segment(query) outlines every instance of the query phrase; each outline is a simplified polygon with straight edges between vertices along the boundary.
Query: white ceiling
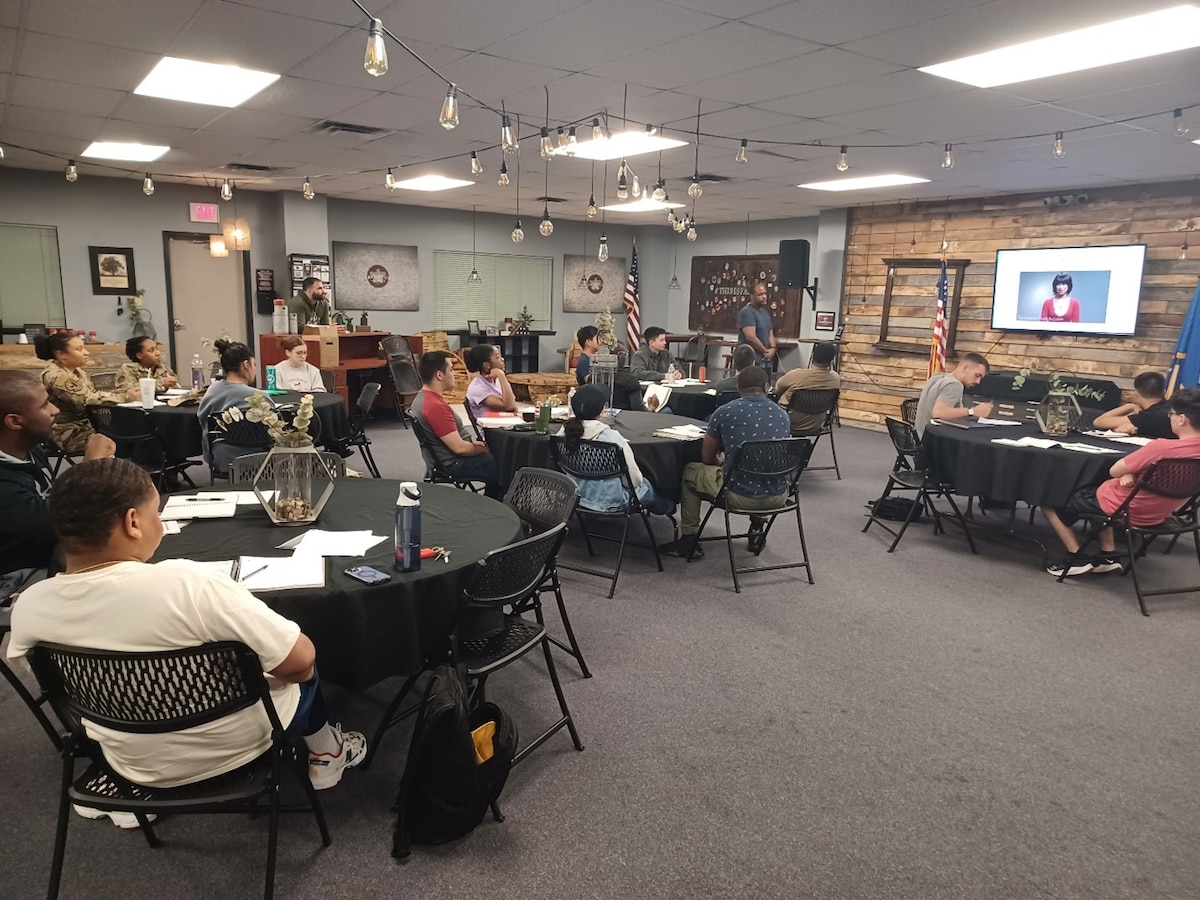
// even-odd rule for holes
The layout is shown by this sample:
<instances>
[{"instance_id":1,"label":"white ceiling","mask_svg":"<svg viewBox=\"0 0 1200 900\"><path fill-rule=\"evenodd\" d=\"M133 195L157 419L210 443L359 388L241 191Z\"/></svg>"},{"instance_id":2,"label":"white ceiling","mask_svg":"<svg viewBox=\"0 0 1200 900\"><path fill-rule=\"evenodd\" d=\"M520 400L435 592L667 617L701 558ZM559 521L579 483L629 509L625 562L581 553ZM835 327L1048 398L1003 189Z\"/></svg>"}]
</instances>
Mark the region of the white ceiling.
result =
<instances>
[{"instance_id":1,"label":"white ceiling","mask_svg":"<svg viewBox=\"0 0 1200 900\"><path fill-rule=\"evenodd\" d=\"M522 210L536 219L546 165L536 153L548 86L552 127L605 111L618 128L626 89L630 124L661 123L670 135L689 139L702 100L699 170L729 180L706 186L695 212L700 223L810 215L825 207L1196 178L1200 173L1200 147L1174 134L1169 109L1200 103L1200 49L996 89L976 89L918 72L917 67L1027 39L1173 5L1179 0L643 0L442 0L436 3L374 1L384 24L471 95L522 118ZM499 121L463 97L460 127L448 133L436 122L445 85L390 41L388 75L374 79L362 69L367 20L349 0L19 0L0 5L0 138L10 167L57 169L97 138L167 144L173 149L150 168L157 179L203 183L230 177L251 190L298 189L306 175L322 195L499 212L514 209L515 185L497 186ZM131 91L164 54L281 72L281 79L236 110L134 96ZM796 188L797 183L832 178L839 144L851 145L849 175L899 172L932 179L928 185L828 195ZM466 178L468 152L477 149L486 169L475 186L438 194L384 191L382 170L391 165L399 178L435 172ZM591 188L591 163L557 158L550 166L550 194L569 201L553 207L555 217L580 219ZM674 200L683 200L693 167L694 145L663 153L662 167ZM322 118L387 129L383 137L319 134L309 129ZM656 180L656 157L631 161L644 183ZM1056 161L1047 132L1066 131L1067 156ZM237 163L273 167L268 177L230 171ZM739 166L733 159L740 138L750 141L750 162ZM941 170L942 146L955 144L956 168ZM121 174L80 161L81 177ZM612 221L636 223L661 214L609 214ZM1199 108L1189 112L1194 138L1200 138ZM609 196L615 191L615 164L610 164Z\"/></svg>"}]
</instances>

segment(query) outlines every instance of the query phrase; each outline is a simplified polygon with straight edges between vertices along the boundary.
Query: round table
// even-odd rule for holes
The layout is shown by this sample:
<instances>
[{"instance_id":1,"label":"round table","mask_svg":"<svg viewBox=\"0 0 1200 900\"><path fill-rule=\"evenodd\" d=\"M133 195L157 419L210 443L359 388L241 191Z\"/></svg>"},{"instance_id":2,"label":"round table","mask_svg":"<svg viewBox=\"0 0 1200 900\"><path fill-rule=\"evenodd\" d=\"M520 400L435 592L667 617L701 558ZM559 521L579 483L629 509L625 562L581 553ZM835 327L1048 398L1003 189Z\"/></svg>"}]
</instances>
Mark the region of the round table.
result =
<instances>
[{"instance_id":1,"label":"round table","mask_svg":"<svg viewBox=\"0 0 1200 900\"><path fill-rule=\"evenodd\" d=\"M166 447L170 459L185 459L201 456L202 425L198 417L196 405L183 405L176 407L164 405L154 407L149 413ZM314 396L314 413L321 422L321 443L326 446L331 441L348 438L350 433L350 421L343 399L337 394L315 392ZM298 404L304 394L292 391L270 397L277 404Z\"/></svg>"},{"instance_id":2,"label":"round table","mask_svg":"<svg viewBox=\"0 0 1200 900\"><path fill-rule=\"evenodd\" d=\"M1033 425L980 427L964 429L946 425L931 425L925 429L923 443L930 466L942 478L952 484L956 494L1013 502L1020 500L1035 506L1062 507L1076 488L1105 480L1113 463L1138 447L1134 445L1074 434L1057 440L1089 444L1113 451L1108 453L1090 453L1054 448L1017 447L993 442L997 438L1017 439L1026 436L1048 438Z\"/></svg>"},{"instance_id":3,"label":"round table","mask_svg":"<svg viewBox=\"0 0 1200 900\"><path fill-rule=\"evenodd\" d=\"M703 424L682 416L624 410L609 423L629 441L639 467L660 494L678 501L681 495L680 487L683 468L688 462L701 461L701 440L685 441L654 436L653 431L681 424ZM488 444L497 461L501 486L509 484L517 470L524 467L554 468L549 447L549 436L526 431L514 431L504 428L486 428L485 435ZM562 427L556 424L551 427L551 433L558 433Z\"/></svg>"},{"instance_id":4,"label":"round table","mask_svg":"<svg viewBox=\"0 0 1200 900\"><path fill-rule=\"evenodd\" d=\"M439 658L446 650L458 597L469 582L475 563L489 552L523 537L521 521L510 507L482 496L443 485L422 485L422 546L446 546L451 552L449 562L424 560L419 572L394 573L394 506L400 482L393 480L340 478L315 527L332 531L371 531L389 536L361 558L327 558L324 588L264 592L259 595L272 609L297 622L315 645L321 677L350 688L365 688L385 678L419 671L426 659ZM302 529L273 526L260 506L240 506L235 518L194 520L177 535L165 535L153 562L173 557L215 562L239 556L287 556L277 545L300 534ZM345 576L344 569L362 563L393 575L388 583L369 586Z\"/></svg>"},{"instance_id":5,"label":"round table","mask_svg":"<svg viewBox=\"0 0 1200 900\"><path fill-rule=\"evenodd\" d=\"M717 407L717 396L705 392L713 390L714 381L703 385L672 386L668 406L677 415L699 420L706 420Z\"/></svg>"}]
</instances>

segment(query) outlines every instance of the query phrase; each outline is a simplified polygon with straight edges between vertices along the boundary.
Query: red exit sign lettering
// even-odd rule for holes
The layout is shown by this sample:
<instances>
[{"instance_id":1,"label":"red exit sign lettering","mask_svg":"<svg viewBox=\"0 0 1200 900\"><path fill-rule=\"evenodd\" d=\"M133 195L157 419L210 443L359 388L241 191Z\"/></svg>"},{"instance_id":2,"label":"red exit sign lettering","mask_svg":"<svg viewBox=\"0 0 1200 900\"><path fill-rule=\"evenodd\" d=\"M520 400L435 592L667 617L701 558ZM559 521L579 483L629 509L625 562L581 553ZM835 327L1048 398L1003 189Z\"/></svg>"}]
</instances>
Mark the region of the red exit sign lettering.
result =
<instances>
[{"instance_id":1,"label":"red exit sign lettering","mask_svg":"<svg viewBox=\"0 0 1200 900\"><path fill-rule=\"evenodd\" d=\"M219 223L220 219L219 208L217 204L213 203L203 203L189 202L190 221L194 223Z\"/></svg>"}]
</instances>

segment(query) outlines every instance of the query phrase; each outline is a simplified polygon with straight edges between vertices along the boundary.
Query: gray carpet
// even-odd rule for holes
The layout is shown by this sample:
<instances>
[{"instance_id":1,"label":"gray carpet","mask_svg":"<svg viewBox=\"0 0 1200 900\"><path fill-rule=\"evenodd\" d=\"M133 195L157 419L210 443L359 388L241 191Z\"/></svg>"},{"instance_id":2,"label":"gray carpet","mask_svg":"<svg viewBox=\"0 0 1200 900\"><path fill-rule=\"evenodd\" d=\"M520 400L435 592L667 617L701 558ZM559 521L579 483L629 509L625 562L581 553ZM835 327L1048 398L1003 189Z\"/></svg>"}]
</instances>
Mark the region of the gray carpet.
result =
<instances>
[{"instance_id":1,"label":"gray carpet","mask_svg":"<svg viewBox=\"0 0 1200 900\"><path fill-rule=\"evenodd\" d=\"M1108 574L1056 585L1028 550L984 542L974 558L960 535L935 536L922 524L889 556L883 532L860 533L864 501L878 494L893 453L884 435L844 427L835 434L844 478L812 471L801 482L816 585L787 572L747 576L742 595L732 593L726 559L716 546L699 563L667 558L661 575L646 552L631 551L615 600L599 578L563 573L572 618L595 677L586 681L564 656L559 666L586 750L578 754L562 732L515 770L502 799L507 822L489 820L457 844L417 850L405 866L390 859L392 803L407 746L407 728L393 731L372 771L351 773L324 797L335 844L322 851L312 821L292 816L282 827L278 896L292 898L424 897L1089 898L1179 898L1200 896L1196 709L1200 594L1154 600L1150 619L1139 616L1128 579ZM62 897L248 898L261 895L266 822L239 817L180 817L161 824L162 849L104 823L72 819ZM44 737L8 689L0 689L6 820L0 898L43 895L49 868L58 766ZM556 703L538 657L532 657L491 679L488 694L508 708L527 737L553 720ZM421 468L413 435L385 419L372 430L384 476L420 478ZM393 680L364 695L329 688L330 707L347 726L370 730L396 685ZM1153 553L1145 573L1154 584L1198 582L1195 553L1182 546L1169 558ZM781 520L763 558L789 558L799 545ZM582 541L569 537L565 555L583 556Z\"/></svg>"}]
</instances>

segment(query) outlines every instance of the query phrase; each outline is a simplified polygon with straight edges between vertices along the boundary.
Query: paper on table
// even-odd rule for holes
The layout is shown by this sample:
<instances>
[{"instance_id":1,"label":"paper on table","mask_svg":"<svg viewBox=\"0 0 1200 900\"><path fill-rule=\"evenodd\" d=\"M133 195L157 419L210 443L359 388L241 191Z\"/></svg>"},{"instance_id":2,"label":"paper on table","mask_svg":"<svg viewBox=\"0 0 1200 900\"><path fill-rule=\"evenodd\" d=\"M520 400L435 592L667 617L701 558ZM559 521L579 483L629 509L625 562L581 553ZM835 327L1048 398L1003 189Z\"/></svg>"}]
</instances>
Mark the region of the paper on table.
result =
<instances>
[{"instance_id":1,"label":"paper on table","mask_svg":"<svg viewBox=\"0 0 1200 900\"><path fill-rule=\"evenodd\" d=\"M1026 436L1018 439L1002 438L993 439L991 442L1021 447L1033 447L1041 449L1046 449L1059 445L1058 441L1047 439L1043 439L1030 436Z\"/></svg>"},{"instance_id":2,"label":"paper on table","mask_svg":"<svg viewBox=\"0 0 1200 900\"><path fill-rule=\"evenodd\" d=\"M190 393L189 389L179 388L174 388L172 389L168 389L160 392L160 396L172 397L183 396Z\"/></svg>"},{"instance_id":3,"label":"paper on table","mask_svg":"<svg viewBox=\"0 0 1200 900\"><path fill-rule=\"evenodd\" d=\"M711 396L716 396L718 392L714 387L713 389L704 390L703 394Z\"/></svg>"},{"instance_id":4,"label":"paper on table","mask_svg":"<svg viewBox=\"0 0 1200 900\"><path fill-rule=\"evenodd\" d=\"M124 402L115 405L126 408L144 408L141 400L132 401ZM155 407L167 405L163 401L155 399L153 403Z\"/></svg>"},{"instance_id":5,"label":"paper on table","mask_svg":"<svg viewBox=\"0 0 1200 900\"><path fill-rule=\"evenodd\" d=\"M290 557L269 558L242 556L239 561L243 585L250 591L267 591L303 588L319 588L325 586L325 561L322 556L306 554L294 554Z\"/></svg>"},{"instance_id":6,"label":"paper on table","mask_svg":"<svg viewBox=\"0 0 1200 900\"><path fill-rule=\"evenodd\" d=\"M370 549L386 539L386 536L375 535L370 531L359 531L337 532L312 529L280 545L279 549L293 549L296 555L331 556L362 556Z\"/></svg>"},{"instance_id":7,"label":"paper on table","mask_svg":"<svg viewBox=\"0 0 1200 900\"><path fill-rule=\"evenodd\" d=\"M164 535L179 534L184 526L188 525L190 520L165 520L162 522Z\"/></svg>"},{"instance_id":8,"label":"paper on table","mask_svg":"<svg viewBox=\"0 0 1200 900\"><path fill-rule=\"evenodd\" d=\"M1060 444L1062 448L1073 451L1097 454L1121 453L1120 449L1101 447L1088 444L1073 442L1069 443L1065 442Z\"/></svg>"},{"instance_id":9,"label":"paper on table","mask_svg":"<svg viewBox=\"0 0 1200 900\"><path fill-rule=\"evenodd\" d=\"M235 516L237 503L223 495L211 497L191 496L176 496L169 497L160 516L163 520L203 518L226 518Z\"/></svg>"},{"instance_id":10,"label":"paper on table","mask_svg":"<svg viewBox=\"0 0 1200 900\"><path fill-rule=\"evenodd\" d=\"M1117 442L1132 444L1143 446L1147 445L1152 442L1152 438L1137 436L1121 435L1123 436L1110 438L1110 440Z\"/></svg>"},{"instance_id":11,"label":"paper on table","mask_svg":"<svg viewBox=\"0 0 1200 900\"><path fill-rule=\"evenodd\" d=\"M672 426L657 430L653 434L656 436L688 441L703 438L707 431L704 427L690 424L684 424L682 425Z\"/></svg>"},{"instance_id":12,"label":"paper on table","mask_svg":"<svg viewBox=\"0 0 1200 900\"><path fill-rule=\"evenodd\" d=\"M665 378L659 382L645 380L638 383L644 387L654 384L661 384L665 386L673 387L694 386L707 383L698 379L683 378L679 378L673 381L667 381Z\"/></svg>"},{"instance_id":13,"label":"paper on table","mask_svg":"<svg viewBox=\"0 0 1200 900\"><path fill-rule=\"evenodd\" d=\"M1000 419L988 417L979 417L977 422L990 425L1019 425L1023 423L1014 420L1006 419Z\"/></svg>"}]
</instances>

